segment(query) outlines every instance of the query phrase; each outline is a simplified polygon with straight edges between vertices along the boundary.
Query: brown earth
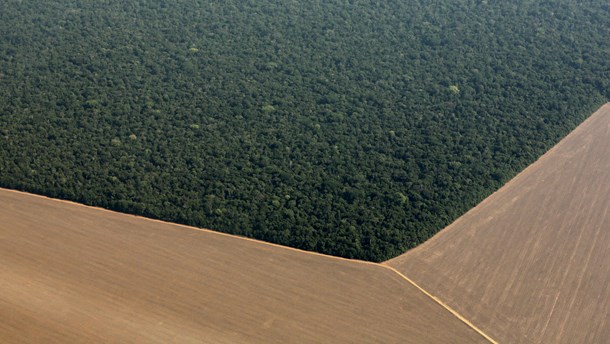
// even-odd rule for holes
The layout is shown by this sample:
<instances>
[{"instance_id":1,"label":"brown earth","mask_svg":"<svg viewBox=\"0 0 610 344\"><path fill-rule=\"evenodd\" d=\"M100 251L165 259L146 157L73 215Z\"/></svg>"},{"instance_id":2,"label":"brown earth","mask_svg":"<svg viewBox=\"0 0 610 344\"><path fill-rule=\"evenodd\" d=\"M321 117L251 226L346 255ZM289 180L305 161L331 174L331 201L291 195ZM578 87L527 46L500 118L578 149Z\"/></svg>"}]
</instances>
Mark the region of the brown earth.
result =
<instances>
[{"instance_id":1,"label":"brown earth","mask_svg":"<svg viewBox=\"0 0 610 344\"><path fill-rule=\"evenodd\" d=\"M610 338L610 103L605 105L550 151L495 193L423 245L386 263L402 272L501 343L607 343Z\"/></svg>"},{"instance_id":2,"label":"brown earth","mask_svg":"<svg viewBox=\"0 0 610 344\"><path fill-rule=\"evenodd\" d=\"M0 189L0 343L11 343L343 343L485 343L484 338L391 269L377 264L344 260L137 217L22 193Z\"/></svg>"}]
</instances>

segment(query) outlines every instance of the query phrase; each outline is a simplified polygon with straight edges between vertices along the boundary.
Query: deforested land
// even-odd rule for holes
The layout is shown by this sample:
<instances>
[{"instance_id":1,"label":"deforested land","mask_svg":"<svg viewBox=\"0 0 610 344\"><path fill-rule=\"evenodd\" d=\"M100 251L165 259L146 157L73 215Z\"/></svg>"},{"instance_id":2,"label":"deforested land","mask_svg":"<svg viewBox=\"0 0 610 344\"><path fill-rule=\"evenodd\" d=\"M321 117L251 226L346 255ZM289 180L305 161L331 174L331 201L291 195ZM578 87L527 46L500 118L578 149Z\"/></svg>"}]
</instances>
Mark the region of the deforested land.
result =
<instances>
[{"instance_id":1,"label":"deforested land","mask_svg":"<svg viewBox=\"0 0 610 344\"><path fill-rule=\"evenodd\" d=\"M0 189L0 343L331 343L488 343L483 337L393 271L377 264L339 259L178 225L156 221L17 192Z\"/></svg>"},{"instance_id":2,"label":"deforested land","mask_svg":"<svg viewBox=\"0 0 610 344\"><path fill-rule=\"evenodd\" d=\"M402 272L428 291L441 299L500 343L605 343L610 337L610 258L608 250L610 246L610 102L600 109L556 146L490 197L424 244L386 263Z\"/></svg>"}]
</instances>

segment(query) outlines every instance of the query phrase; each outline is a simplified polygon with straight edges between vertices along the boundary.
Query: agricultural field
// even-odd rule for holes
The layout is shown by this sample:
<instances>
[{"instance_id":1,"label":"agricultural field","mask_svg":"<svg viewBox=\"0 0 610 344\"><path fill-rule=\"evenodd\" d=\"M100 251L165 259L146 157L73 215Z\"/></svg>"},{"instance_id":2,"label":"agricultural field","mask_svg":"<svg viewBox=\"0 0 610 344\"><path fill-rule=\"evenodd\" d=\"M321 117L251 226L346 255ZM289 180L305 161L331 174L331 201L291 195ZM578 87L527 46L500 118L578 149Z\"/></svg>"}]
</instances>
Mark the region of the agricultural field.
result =
<instances>
[{"instance_id":1,"label":"agricultural field","mask_svg":"<svg viewBox=\"0 0 610 344\"><path fill-rule=\"evenodd\" d=\"M556 146L490 197L419 247L386 263L408 276L425 289L438 297L498 341L504 343L605 343L610 337L610 174L610 104L606 104Z\"/></svg>"},{"instance_id":2,"label":"agricultural field","mask_svg":"<svg viewBox=\"0 0 610 344\"><path fill-rule=\"evenodd\" d=\"M256 343L487 343L483 337L389 268L377 264L339 259L177 225L160 222L11 191L0 189L0 343Z\"/></svg>"}]
</instances>

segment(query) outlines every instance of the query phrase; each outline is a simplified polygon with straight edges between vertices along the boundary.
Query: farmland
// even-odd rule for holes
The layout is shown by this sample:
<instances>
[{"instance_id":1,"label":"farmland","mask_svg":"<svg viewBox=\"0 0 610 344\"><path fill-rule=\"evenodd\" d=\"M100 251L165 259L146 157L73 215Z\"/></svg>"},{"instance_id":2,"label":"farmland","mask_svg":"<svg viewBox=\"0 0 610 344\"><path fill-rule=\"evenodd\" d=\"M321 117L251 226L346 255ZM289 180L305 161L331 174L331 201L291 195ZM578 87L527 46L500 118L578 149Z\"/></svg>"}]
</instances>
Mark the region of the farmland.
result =
<instances>
[{"instance_id":1,"label":"farmland","mask_svg":"<svg viewBox=\"0 0 610 344\"><path fill-rule=\"evenodd\" d=\"M318 343L322 342L345 343L446 343L450 342L485 343L485 339L388 268L376 264L338 259L177 225L150 220L6 190L0 190L0 334L1 343L105 343L109 342L168 343Z\"/></svg>"},{"instance_id":2,"label":"farmland","mask_svg":"<svg viewBox=\"0 0 610 344\"><path fill-rule=\"evenodd\" d=\"M604 343L610 336L610 257L608 253L610 240L610 103L599 110L556 146L502 188L423 245L386 263L409 276L417 283L444 301L500 342L509 343Z\"/></svg>"}]
</instances>

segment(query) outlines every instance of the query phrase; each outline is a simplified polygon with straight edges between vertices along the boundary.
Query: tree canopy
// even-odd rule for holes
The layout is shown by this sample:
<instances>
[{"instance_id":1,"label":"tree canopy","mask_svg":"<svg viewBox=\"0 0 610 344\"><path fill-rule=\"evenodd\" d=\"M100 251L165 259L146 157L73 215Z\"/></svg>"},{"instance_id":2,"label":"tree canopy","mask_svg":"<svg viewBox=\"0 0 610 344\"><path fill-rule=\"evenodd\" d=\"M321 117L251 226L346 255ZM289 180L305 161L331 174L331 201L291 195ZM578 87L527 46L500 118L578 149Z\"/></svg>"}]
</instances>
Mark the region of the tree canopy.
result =
<instances>
[{"instance_id":1,"label":"tree canopy","mask_svg":"<svg viewBox=\"0 0 610 344\"><path fill-rule=\"evenodd\" d=\"M212 0L47 0L3 0L0 4L0 185L136 214L218 230L323 253L375 261L385 260L421 243L483 199L561 139L610 96L610 4L600 0L491 1L479 0L346 1Z\"/></svg>"}]
</instances>

